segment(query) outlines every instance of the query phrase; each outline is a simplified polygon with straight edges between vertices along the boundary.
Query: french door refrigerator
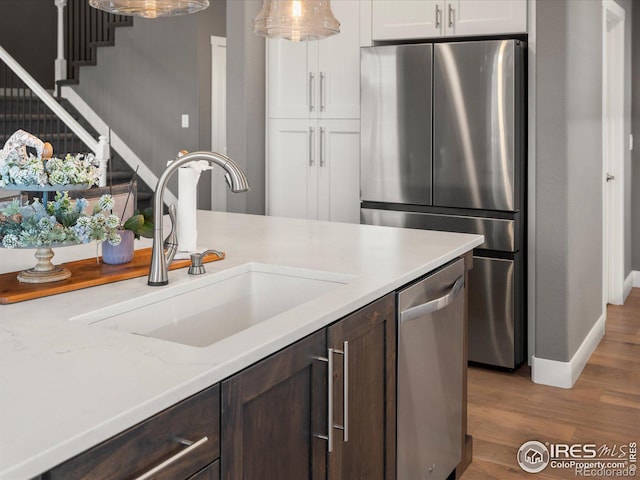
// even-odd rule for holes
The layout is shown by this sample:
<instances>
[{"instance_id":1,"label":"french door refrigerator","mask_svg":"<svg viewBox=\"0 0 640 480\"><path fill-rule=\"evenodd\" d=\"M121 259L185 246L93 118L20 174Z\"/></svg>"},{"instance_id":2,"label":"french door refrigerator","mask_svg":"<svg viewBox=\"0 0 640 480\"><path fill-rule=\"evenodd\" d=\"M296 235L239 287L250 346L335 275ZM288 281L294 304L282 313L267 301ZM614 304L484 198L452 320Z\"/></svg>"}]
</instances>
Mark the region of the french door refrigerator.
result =
<instances>
[{"instance_id":1,"label":"french door refrigerator","mask_svg":"<svg viewBox=\"0 0 640 480\"><path fill-rule=\"evenodd\" d=\"M525 144L524 43L518 40L484 40L462 42L389 45L361 48L361 223L482 234L486 241L474 251L474 265L469 279L469 361L514 370L526 359L525 302L526 298L525 271Z\"/></svg>"}]
</instances>

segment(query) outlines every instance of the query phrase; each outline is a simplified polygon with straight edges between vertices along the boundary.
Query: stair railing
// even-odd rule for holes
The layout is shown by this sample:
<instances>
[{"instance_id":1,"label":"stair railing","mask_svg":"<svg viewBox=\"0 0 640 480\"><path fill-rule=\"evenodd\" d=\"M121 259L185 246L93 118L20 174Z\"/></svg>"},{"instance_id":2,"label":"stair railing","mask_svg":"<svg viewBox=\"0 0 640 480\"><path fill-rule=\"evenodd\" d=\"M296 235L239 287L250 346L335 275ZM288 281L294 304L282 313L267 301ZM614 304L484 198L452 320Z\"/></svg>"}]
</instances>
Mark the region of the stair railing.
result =
<instances>
[{"instance_id":1,"label":"stair railing","mask_svg":"<svg viewBox=\"0 0 640 480\"><path fill-rule=\"evenodd\" d=\"M22 99L25 104L28 98L30 105L34 94L67 126L94 154L100 165L100 186L106 186L106 168L109 157L109 145L106 136L99 136L98 140L94 139L91 134L56 101L54 97L31 76L4 48L0 45L0 59L4 65L1 73L3 77L5 108L4 116L6 125L8 120L20 122L21 120L18 112L8 111L6 107L9 103L8 99L15 93L22 93ZM52 134L54 131L49 132L40 130L36 134L41 135ZM6 67L12 71L15 77L11 78ZM31 125L24 125L23 129L28 130ZM29 121L25 115L24 122Z\"/></svg>"},{"instance_id":2,"label":"stair railing","mask_svg":"<svg viewBox=\"0 0 640 480\"><path fill-rule=\"evenodd\" d=\"M62 80L67 78L67 63L64 52L65 40L65 29L64 27L65 23L64 12L67 4L67 0L55 0L55 4L57 8L57 57L55 61L55 71L54 78L55 82Z\"/></svg>"},{"instance_id":3,"label":"stair railing","mask_svg":"<svg viewBox=\"0 0 640 480\"><path fill-rule=\"evenodd\" d=\"M78 79L79 67L83 65L96 65L96 48L100 46L114 45L114 29L119 26L133 26L133 20L131 16L113 14L91 7L86 0L53 0L58 10L57 57L55 67L55 82L70 83L77 83Z\"/></svg>"}]
</instances>

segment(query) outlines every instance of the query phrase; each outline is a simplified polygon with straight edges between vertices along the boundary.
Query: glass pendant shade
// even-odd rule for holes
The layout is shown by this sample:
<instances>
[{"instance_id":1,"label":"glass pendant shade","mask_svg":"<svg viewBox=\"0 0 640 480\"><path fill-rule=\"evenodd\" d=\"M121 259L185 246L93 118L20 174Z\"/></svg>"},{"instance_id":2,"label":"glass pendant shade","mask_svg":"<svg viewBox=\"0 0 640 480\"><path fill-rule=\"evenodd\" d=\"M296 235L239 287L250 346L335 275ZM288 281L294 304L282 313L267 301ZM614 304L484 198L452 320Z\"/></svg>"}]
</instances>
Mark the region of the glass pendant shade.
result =
<instances>
[{"instance_id":1,"label":"glass pendant shade","mask_svg":"<svg viewBox=\"0 0 640 480\"><path fill-rule=\"evenodd\" d=\"M204 9L209 6L209 0L89 0L89 4L93 7L102 10L115 14L124 15L134 15L146 18L152 18L181 15L193 13Z\"/></svg>"},{"instance_id":2,"label":"glass pendant shade","mask_svg":"<svg viewBox=\"0 0 640 480\"><path fill-rule=\"evenodd\" d=\"M332 13L329 0L263 0L262 9L253 21L253 30L256 34L270 38L282 38L293 41L318 40L340 32L340 24Z\"/></svg>"}]
</instances>

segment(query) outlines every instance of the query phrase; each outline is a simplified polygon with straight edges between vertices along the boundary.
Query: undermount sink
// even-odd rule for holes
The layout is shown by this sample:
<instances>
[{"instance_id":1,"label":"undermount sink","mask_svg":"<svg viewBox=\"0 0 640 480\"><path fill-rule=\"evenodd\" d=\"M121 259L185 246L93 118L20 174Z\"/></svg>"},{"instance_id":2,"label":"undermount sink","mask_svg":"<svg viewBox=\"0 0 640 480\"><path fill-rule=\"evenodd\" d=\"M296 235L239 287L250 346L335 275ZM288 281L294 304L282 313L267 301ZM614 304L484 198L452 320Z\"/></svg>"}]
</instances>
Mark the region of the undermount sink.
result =
<instances>
[{"instance_id":1,"label":"undermount sink","mask_svg":"<svg viewBox=\"0 0 640 480\"><path fill-rule=\"evenodd\" d=\"M92 325L199 347L205 347L316 298L350 281L354 277L344 274L265 264L249 263L218 273L204 276L188 282L155 289L148 294L111 306L84 314L70 319Z\"/></svg>"}]
</instances>

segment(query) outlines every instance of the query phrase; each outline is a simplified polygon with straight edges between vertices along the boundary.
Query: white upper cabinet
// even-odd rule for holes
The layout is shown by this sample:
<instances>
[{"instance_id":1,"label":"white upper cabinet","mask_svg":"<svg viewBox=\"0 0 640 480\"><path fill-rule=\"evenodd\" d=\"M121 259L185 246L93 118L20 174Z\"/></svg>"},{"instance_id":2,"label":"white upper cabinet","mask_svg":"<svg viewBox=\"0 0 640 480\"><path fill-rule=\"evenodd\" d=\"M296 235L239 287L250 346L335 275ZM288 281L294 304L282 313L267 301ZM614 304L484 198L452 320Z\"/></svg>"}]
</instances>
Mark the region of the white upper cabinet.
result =
<instances>
[{"instance_id":1,"label":"white upper cabinet","mask_svg":"<svg viewBox=\"0 0 640 480\"><path fill-rule=\"evenodd\" d=\"M457 0L448 2L452 9L451 16L452 24L449 30L449 35L481 35L511 33L527 33L527 5L526 0Z\"/></svg>"},{"instance_id":2,"label":"white upper cabinet","mask_svg":"<svg viewBox=\"0 0 640 480\"><path fill-rule=\"evenodd\" d=\"M455 36L488 35L492 34L523 33L527 32L527 0L372 0L372 40L393 40Z\"/></svg>"},{"instance_id":3,"label":"white upper cabinet","mask_svg":"<svg viewBox=\"0 0 640 480\"><path fill-rule=\"evenodd\" d=\"M313 62L309 60L307 42L292 42L285 40L267 40L267 110L269 118L309 118L314 101L311 97L315 80L315 71L309 69L308 64Z\"/></svg>"},{"instance_id":4,"label":"white upper cabinet","mask_svg":"<svg viewBox=\"0 0 640 480\"><path fill-rule=\"evenodd\" d=\"M359 84L360 0L337 0L331 3L335 17L341 22L340 33L323 40L304 42L292 42L285 40L268 40L267 45L267 80L268 84L267 113L269 118L359 118Z\"/></svg>"},{"instance_id":5,"label":"white upper cabinet","mask_svg":"<svg viewBox=\"0 0 640 480\"><path fill-rule=\"evenodd\" d=\"M412 38L436 37L444 35L443 21L444 9L444 2L440 0L372 0L372 36L374 40L388 40Z\"/></svg>"}]
</instances>

